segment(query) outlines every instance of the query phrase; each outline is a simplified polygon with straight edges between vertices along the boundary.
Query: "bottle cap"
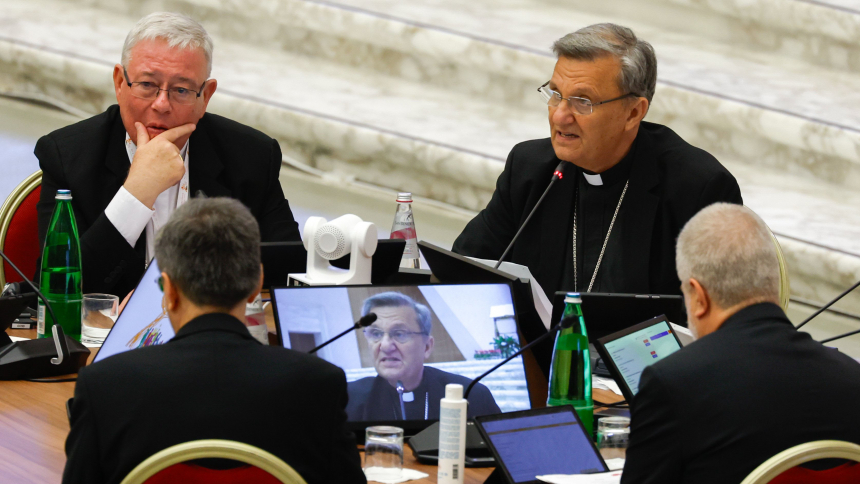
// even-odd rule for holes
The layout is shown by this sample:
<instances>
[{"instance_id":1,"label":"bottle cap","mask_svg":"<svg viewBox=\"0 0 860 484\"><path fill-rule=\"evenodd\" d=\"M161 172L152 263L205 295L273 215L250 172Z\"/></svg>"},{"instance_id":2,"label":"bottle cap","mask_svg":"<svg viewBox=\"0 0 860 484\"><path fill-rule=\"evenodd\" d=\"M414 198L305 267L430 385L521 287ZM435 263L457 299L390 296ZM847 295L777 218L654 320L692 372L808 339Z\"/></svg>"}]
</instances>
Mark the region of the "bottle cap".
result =
<instances>
[{"instance_id":1,"label":"bottle cap","mask_svg":"<svg viewBox=\"0 0 860 484\"><path fill-rule=\"evenodd\" d=\"M565 297L564 302L565 303L577 303L581 304L582 302L580 295L580 293L576 292L568 292Z\"/></svg>"},{"instance_id":2,"label":"bottle cap","mask_svg":"<svg viewBox=\"0 0 860 484\"><path fill-rule=\"evenodd\" d=\"M55 199L58 200L70 200L72 199L71 192L69 189L59 189L56 193Z\"/></svg>"},{"instance_id":3,"label":"bottle cap","mask_svg":"<svg viewBox=\"0 0 860 484\"><path fill-rule=\"evenodd\" d=\"M399 192L396 201L402 203L412 203L412 194L409 192Z\"/></svg>"},{"instance_id":4,"label":"bottle cap","mask_svg":"<svg viewBox=\"0 0 860 484\"><path fill-rule=\"evenodd\" d=\"M449 400L463 400L463 386L459 384L446 384L446 391L445 398Z\"/></svg>"}]
</instances>

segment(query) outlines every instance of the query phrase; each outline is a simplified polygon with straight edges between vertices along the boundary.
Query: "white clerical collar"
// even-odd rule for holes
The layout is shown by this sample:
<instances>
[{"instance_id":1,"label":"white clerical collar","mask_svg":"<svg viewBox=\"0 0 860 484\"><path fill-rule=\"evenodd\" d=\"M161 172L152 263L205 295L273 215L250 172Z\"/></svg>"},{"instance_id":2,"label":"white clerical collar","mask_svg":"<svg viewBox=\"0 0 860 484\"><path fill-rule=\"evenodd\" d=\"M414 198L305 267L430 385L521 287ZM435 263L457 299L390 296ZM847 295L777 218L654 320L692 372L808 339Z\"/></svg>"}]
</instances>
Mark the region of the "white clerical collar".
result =
<instances>
[{"instance_id":1,"label":"white clerical collar","mask_svg":"<svg viewBox=\"0 0 860 484\"><path fill-rule=\"evenodd\" d=\"M404 392L403 395L403 401L406 402L410 402L414 401L414 393L412 392Z\"/></svg>"},{"instance_id":2,"label":"white clerical collar","mask_svg":"<svg viewBox=\"0 0 860 484\"><path fill-rule=\"evenodd\" d=\"M583 171L583 175L588 184L595 186L602 186L603 182L600 174L588 174Z\"/></svg>"}]
</instances>

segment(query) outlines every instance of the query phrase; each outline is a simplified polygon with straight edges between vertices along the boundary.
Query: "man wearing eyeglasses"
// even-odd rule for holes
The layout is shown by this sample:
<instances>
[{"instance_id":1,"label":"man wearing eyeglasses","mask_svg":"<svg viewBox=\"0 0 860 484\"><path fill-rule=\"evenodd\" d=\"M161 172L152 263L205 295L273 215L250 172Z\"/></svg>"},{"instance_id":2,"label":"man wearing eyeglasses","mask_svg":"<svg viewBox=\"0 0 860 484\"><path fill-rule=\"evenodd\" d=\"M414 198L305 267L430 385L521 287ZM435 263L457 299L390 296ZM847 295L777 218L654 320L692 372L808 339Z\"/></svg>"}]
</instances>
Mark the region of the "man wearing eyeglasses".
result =
<instances>
[{"instance_id":1,"label":"man wearing eyeglasses","mask_svg":"<svg viewBox=\"0 0 860 484\"><path fill-rule=\"evenodd\" d=\"M40 241L44 241L57 189L71 189L77 225L81 239L84 292L103 292L124 296L133 289L153 255L156 231L167 222L173 211L191 197L201 194L236 198L249 208L260 226L262 241L300 240L299 231L278 179L282 156L277 141L252 128L205 111L218 83L211 77L213 42L201 24L183 15L162 12L150 14L139 21L128 34L123 47L121 61L113 70L113 82L118 103L99 115L48 134L38 141L35 151L43 171L41 198L38 205Z\"/></svg>"},{"instance_id":2,"label":"man wearing eyeglasses","mask_svg":"<svg viewBox=\"0 0 860 484\"><path fill-rule=\"evenodd\" d=\"M370 297L363 302L362 317L373 311L377 316L377 320L363 331L378 376L364 378L348 384L349 399L346 410L349 420L358 421L411 420L439 419L440 401L445 396L445 386L450 383L460 384L465 387L472 381L468 378L423 365L432 354L435 340L432 335L432 322L429 308L404 294L396 292L383 292ZM468 417L500 413L499 408L488 388L478 382L469 395Z\"/></svg>"},{"instance_id":3,"label":"man wearing eyeglasses","mask_svg":"<svg viewBox=\"0 0 860 484\"><path fill-rule=\"evenodd\" d=\"M680 284L675 271L674 241L686 221L704 207L718 201L742 204L741 192L734 177L710 154L689 144L665 126L644 122L655 90L657 67L653 48L627 28L611 24L599 24L583 28L556 41L553 47L558 59L550 80L538 89L547 103L551 138L523 142L513 147L489 204L466 227L453 246L456 253L488 259L499 259L540 198L560 161L568 162L561 178L553 186L506 259L527 266L550 298L557 291L678 294Z\"/></svg>"}]
</instances>

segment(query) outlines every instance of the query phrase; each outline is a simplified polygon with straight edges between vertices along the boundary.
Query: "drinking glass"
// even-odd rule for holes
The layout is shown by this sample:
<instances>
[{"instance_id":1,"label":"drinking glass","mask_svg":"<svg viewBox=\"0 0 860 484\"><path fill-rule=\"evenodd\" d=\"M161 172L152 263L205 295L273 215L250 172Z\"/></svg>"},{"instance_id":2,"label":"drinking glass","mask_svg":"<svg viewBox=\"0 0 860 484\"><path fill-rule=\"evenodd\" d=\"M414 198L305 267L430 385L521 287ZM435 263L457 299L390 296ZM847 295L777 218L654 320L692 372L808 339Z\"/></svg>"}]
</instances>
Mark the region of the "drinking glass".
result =
<instances>
[{"instance_id":1,"label":"drinking glass","mask_svg":"<svg viewBox=\"0 0 860 484\"><path fill-rule=\"evenodd\" d=\"M119 297L107 294L86 294L83 296L82 313L82 323L81 342L85 344L94 345L101 345L115 322L118 315Z\"/></svg>"},{"instance_id":2,"label":"drinking glass","mask_svg":"<svg viewBox=\"0 0 860 484\"><path fill-rule=\"evenodd\" d=\"M599 450L604 459L614 459L619 458L624 459L626 456L626 450L628 446L630 429L630 419L626 417L621 417L616 416L601 418L598 422L598 430L597 437Z\"/></svg>"},{"instance_id":3,"label":"drinking glass","mask_svg":"<svg viewBox=\"0 0 860 484\"><path fill-rule=\"evenodd\" d=\"M365 456L364 470L368 480L389 480L399 478L402 472L403 462L403 429L390 426L375 426L366 428L366 438L364 450Z\"/></svg>"}]
</instances>

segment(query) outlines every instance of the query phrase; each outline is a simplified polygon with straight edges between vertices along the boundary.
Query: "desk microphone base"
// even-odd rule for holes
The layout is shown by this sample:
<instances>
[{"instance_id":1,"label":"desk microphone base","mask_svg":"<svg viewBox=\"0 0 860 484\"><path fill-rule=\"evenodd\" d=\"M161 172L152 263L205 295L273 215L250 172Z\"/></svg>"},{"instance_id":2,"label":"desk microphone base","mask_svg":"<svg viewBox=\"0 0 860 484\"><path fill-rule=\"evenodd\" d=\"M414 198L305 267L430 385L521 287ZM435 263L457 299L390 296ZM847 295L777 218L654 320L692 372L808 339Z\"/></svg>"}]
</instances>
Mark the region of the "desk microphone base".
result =
<instances>
[{"instance_id":1,"label":"desk microphone base","mask_svg":"<svg viewBox=\"0 0 860 484\"><path fill-rule=\"evenodd\" d=\"M52 364L51 359L58 356L57 348L53 339L49 338L14 342L0 348L0 380L15 380L43 378L76 373L85 365L91 351L79 342L65 336L68 353L63 355L62 362L58 365Z\"/></svg>"},{"instance_id":2,"label":"desk microphone base","mask_svg":"<svg viewBox=\"0 0 860 484\"><path fill-rule=\"evenodd\" d=\"M438 465L439 427L440 423L436 422L409 439L408 444L412 449L415 456L418 461L425 464ZM466 452L465 463L466 467L490 467L495 466L495 461L491 452L481 436L473 420L468 420L466 430Z\"/></svg>"}]
</instances>

